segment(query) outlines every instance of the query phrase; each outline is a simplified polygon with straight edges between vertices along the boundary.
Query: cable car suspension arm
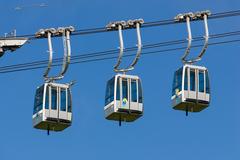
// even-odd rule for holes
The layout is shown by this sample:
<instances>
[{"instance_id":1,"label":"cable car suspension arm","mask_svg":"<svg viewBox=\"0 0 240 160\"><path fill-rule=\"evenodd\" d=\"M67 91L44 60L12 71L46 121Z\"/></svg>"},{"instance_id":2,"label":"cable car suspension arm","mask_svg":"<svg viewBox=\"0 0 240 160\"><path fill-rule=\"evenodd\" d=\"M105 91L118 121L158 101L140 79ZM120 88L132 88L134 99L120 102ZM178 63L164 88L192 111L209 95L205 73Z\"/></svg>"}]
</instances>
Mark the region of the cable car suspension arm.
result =
<instances>
[{"instance_id":1,"label":"cable car suspension arm","mask_svg":"<svg viewBox=\"0 0 240 160\"><path fill-rule=\"evenodd\" d=\"M119 54L117 62L115 66L114 67L114 71L117 72L121 72L125 73L129 71L134 69L134 67L138 61L140 57L142 49L142 44L141 37L140 26L145 22L141 19L135 19L137 20L132 20L126 21L128 22L122 21L112 22L107 25L107 30L110 31L114 30L118 30L119 36L119 41L120 45L119 50ZM124 45L122 31L124 29L129 29L132 28L136 28L137 32L137 40L138 42L137 47L138 47L136 56L132 63L126 68L122 69L119 68L120 64L121 64L124 50Z\"/></svg>"},{"instance_id":2,"label":"cable car suspension arm","mask_svg":"<svg viewBox=\"0 0 240 160\"><path fill-rule=\"evenodd\" d=\"M201 59L205 52L208 46L209 34L207 19L210 14L211 14L210 11L204 11L200 12L192 13L192 12L184 14L180 14L175 17L175 21L181 22L185 22L187 23L188 39L187 38L188 42L187 48L184 54L181 59L184 64L188 63L191 64L201 60ZM199 19L204 20L205 35L204 37L205 41L202 49L198 56L195 58L187 60L186 57L189 55L192 42L192 36L190 22L192 20L197 20Z\"/></svg>"},{"instance_id":3,"label":"cable car suspension arm","mask_svg":"<svg viewBox=\"0 0 240 160\"><path fill-rule=\"evenodd\" d=\"M49 59L47 68L44 74L45 81L49 81L50 82L55 80L59 80L63 78L67 70L70 63L71 52L70 37L71 32L75 31L73 30L75 29L71 26L69 27L63 28L61 27L57 29L53 28L47 29L40 29L39 32L38 32L34 35L39 38L40 37L47 37L48 39L48 45L49 51L48 49L49 55ZM48 75L50 71L52 66L53 54L52 40L52 36L56 36L57 35L61 35L63 39L64 53L64 55L62 69L59 75L50 77Z\"/></svg>"}]
</instances>

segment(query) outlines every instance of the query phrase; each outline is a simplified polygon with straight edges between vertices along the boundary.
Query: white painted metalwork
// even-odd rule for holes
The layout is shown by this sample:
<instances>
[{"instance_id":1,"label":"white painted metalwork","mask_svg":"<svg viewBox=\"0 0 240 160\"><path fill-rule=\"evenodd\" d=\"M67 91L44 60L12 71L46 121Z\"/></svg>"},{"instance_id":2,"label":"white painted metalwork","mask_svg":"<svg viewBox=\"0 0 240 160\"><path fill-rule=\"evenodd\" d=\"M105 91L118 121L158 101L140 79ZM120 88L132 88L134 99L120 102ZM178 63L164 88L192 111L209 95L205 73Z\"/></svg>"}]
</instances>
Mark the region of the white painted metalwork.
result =
<instances>
[{"instance_id":1,"label":"white painted metalwork","mask_svg":"<svg viewBox=\"0 0 240 160\"><path fill-rule=\"evenodd\" d=\"M64 28L61 27L57 29L52 28L43 30L43 29L36 33L36 37L48 37L49 58L48 65L44 75L45 82L42 86L37 89L35 97L35 101L33 117L33 127L39 129L48 130L48 135L50 130L55 131L61 131L70 126L72 122L72 110L71 87L73 82L65 84L57 83L53 81L62 79L67 70L70 63L71 52L70 37L71 32L75 30L71 25L70 27ZM62 36L63 39L64 53L63 63L61 72L55 76L48 76L52 66L53 57L52 36ZM39 101L40 98L40 103Z\"/></svg>"},{"instance_id":2,"label":"white painted metalwork","mask_svg":"<svg viewBox=\"0 0 240 160\"><path fill-rule=\"evenodd\" d=\"M177 110L182 110L188 112L199 112L208 107L210 103L210 88L208 71L206 67L187 64L184 65L184 66L180 68L175 72L173 84L172 95L171 99L173 108Z\"/></svg>"},{"instance_id":3,"label":"white painted metalwork","mask_svg":"<svg viewBox=\"0 0 240 160\"><path fill-rule=\"evenodd\" d=\"M71 126L72 120L72 108L71 85L69 84L62 84L51 82L45 82L43 85L37 88L35 96L35 100L33 114L32 119L34 128L38 129L47 130L49 135L49 131L61 131L70 126Z\"/></svg>"},{"instance_id":4,"label":"white painted metalwork","mask_svg":"<svg viewBox=\"0 0 240 160\"><path fill-rule=\"evenodd\" d=\"M118 30L120 47L119 48L119 54L116 65L114 67L114 71L124 73L122 74L118 74L108 81L106 90L105 105L104 110L105 114L105 118L109 120L119 121L120 127L122 121L128 122L132 122L134 121L143 115L143 100L141 80L138 76L126 75L126 72L133 70L139 59L141 54L142 48L142 44L140 28L144 21L141 19L136 20L129 20L128 22L122 21L110 23L106 26L108 30ZM123 29L127 29L130 28L136 28L137 36L137 52L135 57L128 67L124 68L119 68L120 64L121 64L124 50L124 45L122 31Z\"/></svg>"},{"instance_id":5,"label":"white painted metalwork","mask_svg":"<svg viewBox=\"0 0 240 160\"><path fill-rule=\"evenodd\" d=\"M48 66L44 74L45 81L50 81L59 80L63 78L67 70L70 63L71 52L70 35L71 32L75 30L74 29L71 25L70 27L64 28L58 28L57 30L53 28L42 30L42 29L38 32L36 33L36 37L39 37L44 36L48 38L48 43L49 51L48 49L49 55L49 59ZM64 52L63 64L61 72L57 75L52 77L48 76L49 72L50 72L53 58L53 54L52 39L52 35L62 35L63 40Z\"/></svg>"},{"instance_id":6,"label":"white painted metalwork","mask_svg":"<svg viewBox=\"0 0 240 160\"><path fill-rule=\"evenodd\" d=\"M202 12L190 13L184 14L180 14L175 17L175 21L186 22L187 26L188 38L188 44L185 52L181 59L183 63L183 67L179 69L175 72L173 85L172 96L171 98L172 102L173 108L177 110L182 110L186 111L186 115L188 115L188 112L199 112L209 106L210 102L210 91L208 71L206 67L191 65L201 60L208 46L209 34L207 19L210 14L210 11L204 11ZM205 34L204 39L205 41L202 49L196 58L186 59L190 52L192 41L192 36L190 22L192 20L196 20L198 19L203 19L204 21Z\"/></svg>"},{"instance_id":7,"label":"white painted metalwork","mask_svg":"<svg viewBox=\"0 0 240 160\"><path fill-rule=\"evenodd\" d=\"M137 63L140 57L142 49L142 44L140 28L143 23L144 23L143 19L138 19L136 20L130 20L127 22L123 21L113 22L108 24L107 27L108 30L118 30L119 36L119 43L120 45L119 50L119 54L117 62L115 66L114 67L114 71L117 72L125 73L129 71L134 69L134 67ZM128 67L124 68L119 68L120 64L121 64L124 50L124 44L122 31L123 29L127 29L129 28L136 28L137 36L137 52L135 57L133 61Z\"/></svg>"},{"instance_id":8,"label":"white painted metalwork","mask_svg":"<svg viewBox=\"0 0 240 160\"><path fill-rule=\"evenodd\" d=\"M191 13L184 14L180 14L177 16L175 18L176 21L180 21L185 22L186 20L188 35L188 43L187 48L184 54L181 59L184 64L189 63L187 64L192 64L201 60L208 46L209 34L209 32L207 20L208 16L211 14L210 11L205 11L201 12L196 12L195 14L190 12ZM204 39L205 41L202 49L199 54L196 58L188 59L186 59L190 52L190 50L192 42L192 36L190 22L191 20L195 20L197 19L203 19L204 21L205 34Z\"/></svg>"},{"instance_id":9,"label":"white painted metalwork","mask_svg":"<svg viewBox=\"0 0 240 160\"><path fill-rule=\"evenodd\" d=\"M0 38L0 57L3 56L6 51L12 51L12 52L21 47L28 41L28 38L24 38L12 37L3 37L5 38Z\"/></svg>"},{"instance_id":10,"label":"white painted metalwork","mask_svg":"<svg viewBox=\"0 0 240 160\"><path fill-rule=\"evenodd\" d=\"M121 121L130 122L132 122L139 118L143 115L143 94L141 82L140 78L137 76L122 74L118 74L108 81L106 89L105 104L104 110L105 114L105 118L109 120L119 121L119 125L121 125Z\"/></svg>"}]
</instances>

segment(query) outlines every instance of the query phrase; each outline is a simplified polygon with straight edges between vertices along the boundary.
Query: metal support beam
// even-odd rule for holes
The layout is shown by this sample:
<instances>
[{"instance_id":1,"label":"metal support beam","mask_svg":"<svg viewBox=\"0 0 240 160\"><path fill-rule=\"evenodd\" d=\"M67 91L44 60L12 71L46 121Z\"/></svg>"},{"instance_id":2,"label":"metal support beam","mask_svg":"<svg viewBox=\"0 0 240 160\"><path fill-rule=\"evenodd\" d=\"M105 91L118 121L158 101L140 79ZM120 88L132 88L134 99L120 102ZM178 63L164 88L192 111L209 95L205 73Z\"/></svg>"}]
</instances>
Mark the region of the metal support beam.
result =
<instances>
[{"instance_id":1,"label":"metal support beam","mask_svg":"<svg viewBox=\"0 0 240 160\"><path fill-rule=\"evenodd\" d=\"M6 51L10 51L12 52L21 47L28 41L28 38L23 38L9 37L11 38L5 37L7 38L0 38L0 57L3 56Z\"/></svg>"}]
</instances>

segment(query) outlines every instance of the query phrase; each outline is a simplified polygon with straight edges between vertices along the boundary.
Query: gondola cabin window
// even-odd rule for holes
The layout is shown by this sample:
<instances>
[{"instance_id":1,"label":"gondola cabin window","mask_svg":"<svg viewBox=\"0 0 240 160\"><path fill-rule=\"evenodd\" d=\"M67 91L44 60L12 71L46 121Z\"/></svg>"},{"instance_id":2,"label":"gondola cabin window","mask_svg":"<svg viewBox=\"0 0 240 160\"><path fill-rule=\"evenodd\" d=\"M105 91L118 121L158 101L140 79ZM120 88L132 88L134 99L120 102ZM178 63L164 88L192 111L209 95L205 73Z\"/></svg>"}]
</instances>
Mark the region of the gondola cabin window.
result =
<instances>
[{"instance_id":1,"label":"gondola cabin window","mask_svg":"<svg viewBox=\"0 0 240 160\"><path fill-rule=\"evenodd\" d=\"M133 102L137 102L137 85L136 80L131 80L131 90L132 94L130 95L132 95L131 100Z\"/></svg>"},{"instance_id":2,"label":"gondola cabin window","mask_svg":"<svg viewBox=\"0 0 240 160\"><path fill-rule=\"evenodd\" d=\"M52 87L51 90L51 96L52 100L51 103L52 101L51 105L51 109L53 110L57 110L57 88L56 87Z\"/></svg>"},{"instance_id":3,"label":"gondola cabin window","mask_svg":"<svg viewBox=\"0 0 240 160\"><path fill-rule=\"evenodd\" d=\"M67 109L66 104L67 106L66 101L67 103L66 98L66 91L68 90L64 89L61 89L61 90L60 94L61 93L60 97L61 95L61 99L60 110L62 111L66 111L66 107Z\"/></svg>"},{"instance_id":4,"label":"gondola cabin window","mask_svg":"<svg viewBox=\"0 0 240 160\"><path fill-rule=\"evenodd\" d=\"M34 112L33 114L37 113L38 112L43 109L43 92L44 86L41 86L41 87L37 89L35 96Z\"/></svg>"},{"instance_id":5,"label":"gondola cabin window","mask_svg":"<svg viewBox=\"0 0 240 160\"><path fill-rule=\"evenodd\" d=\"M114 85L115 77L113 78L112 79L108 81L106 91L106 93L105 96L106 94L105 99L105 105L109 104L110 103L114 100Z\"/></svg>"}]
</instances>

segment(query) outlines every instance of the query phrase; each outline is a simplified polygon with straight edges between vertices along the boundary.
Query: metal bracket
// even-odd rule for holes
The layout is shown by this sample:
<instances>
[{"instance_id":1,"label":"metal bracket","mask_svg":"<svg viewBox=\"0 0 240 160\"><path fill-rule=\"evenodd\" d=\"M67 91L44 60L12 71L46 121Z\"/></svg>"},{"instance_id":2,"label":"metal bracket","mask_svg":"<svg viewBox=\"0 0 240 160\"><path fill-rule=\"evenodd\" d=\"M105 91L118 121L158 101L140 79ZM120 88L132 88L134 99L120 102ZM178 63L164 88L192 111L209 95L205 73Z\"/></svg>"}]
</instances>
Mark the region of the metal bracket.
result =
<instances>
[{"instance_id":1,"label":"metal bracket","mask_svg":"<svg viewBox=\"0 0 240 160\"><path fill-rule=\"evenodd\" d=\"M78 81L74 80L69 83L66 83L66 85L71 86L75 85L77 82Z\"/></svg>"},{"instance_id":2,"label":"metal bracket","mask_svg":"<svg viewBox=\"0 0 240 160\"><path fill-rule=\"evenodd\" d=\"M137 25L141 25L140 26L144 23L144 20L142 19L137 19L133 20L128 20L127 23L127 27L125 28L137 28Z\"/></svg>"},{"instance_id":3,"label":"metal bracket","mask_svg":"<svg viewBox=\"0 0 240 160\"><path fill-rule=\"evenodd\" d=\"M4 38L0 38L0 57L4 55L6 51L10 51L12 52L21 47L28 41L28 38L22 38L12 37L8 38L10 37L6 37Z\"/></svg>"},{"instance_id":4,"label":"metal bracket","mask_svg":"<svg viewBox=\"0 0 240 160\"><path fill-rule=\"evenodd\" d=\"M175 17L174 18L175 21L180 22L186 22L187 20L187 18L192 19L194 19L194 14L192 12L188 12L190 13L179 14Z\"/></svg>"},{"instance_id":5,"label":"metal bracket","mask_svg":"<svg viewBox=\"0 0 240 160\"><path fill-rule=\"evenodd\" d=\"M134 67L138 61L139 60L142 48L141 34L140 29L141 25L144 23L143 19L137 19L135 20L130 20L126 22L124 21L111 22L106 26L107 30L118 30L119 34L119 41L120 45L119 50L119 54L117 62L115 66L114 67L114 71L117 72L121 72L125 73L129 71L134 69ZM122 69L117 68L119 67L121 63L124 50L124 46L122 30L125 29L129 29L131 28L136 28L137 32L137 40L138 42L137 47L138 47L136 56L132 63L126 68Z\"/></svg>"},{"instance_id":6,"label":"metal bracket","mask_svg":"<svg viewBox=\"0 0 240 160\"><path fill-rule=\"evenodd\" d=\"M70 26L71 27L64 27L66 28L60 27L57 29L53 28L47 29L41 29L34 35L39 38L44 37L48 38L49 56L49 60L47 68L44 74L45 81L47 82L51 82L55 80L59 80L63 78L67 70L70 63L71 52L70 37L71 32L75 31L74 30L74 27ZM52 36L62 36L63 40L64 52L63 64L61 72L60 71L59 75L50 77L48 75L51 69L53 57L52 40Z\"/></svg>"},{"instance_id":7,"label":"metal bracket","mask_svg":"<svg viewBox=\"0 0 240 160\"><path fill-rule=\"evenodd\" d=\"M127 24L125 21L117 21L115 22L110 22L106 27L106 28L108 31L119 30L119 26L121 26L121 30L122 29L126 28Z\"/></svg>"},{"instance_id":8,"label":"metal bracket","mask_svg":"<svg viewBox=\"0 0 240 160\"><path fill-rule=\"evenodd\" d=\"M192 12L187 13L179 14L175 17L174 18L175 21L178 22L186 22L187 17L189 17L191 21L192 20L202 20L204 19L204 15L210 16L211 14L212 13L208 10L204 11L200 11L199 13L199 11L194 13Z\"/></svg>"},{"instance_id":9,"label":"metal bracket","mask_svg":"<svg viewBox=\"0 0 240 160\"><path fill-rule=\"evenodd\" d=\"M195 15L196 19L202 19L203 21L204 17L205 16L209 17L211 14L212 13L208 10L204 11L198 12L195 12Z\"/></svg>"},{"instance_id":10,"label":"metal bracket","mask_svg":"<svg viewBox=\"0 0 240 160\"><path fill-rule=\"evenodd\" d=\"M183 60L181 61L185 64L187 63L192 64L196 62L200 61L206 50L208 46L209 34L207 19L210 14L211 16L211 12L207 10L207 11L198 12L194 13L190 12L191 13L181 14L177 15L174 19L179 22L186 22L187 26L188 36L188 43L187 48L184 54L181 59ZM197 57L192 59L187 60L186 57L189 55L192 42L192 36L190 22L192 20L204 20L205 35L204 37L205 41L202 49Z\"/></svg>"}]
</instances>

